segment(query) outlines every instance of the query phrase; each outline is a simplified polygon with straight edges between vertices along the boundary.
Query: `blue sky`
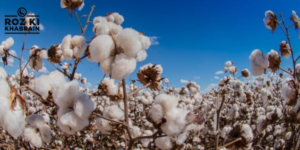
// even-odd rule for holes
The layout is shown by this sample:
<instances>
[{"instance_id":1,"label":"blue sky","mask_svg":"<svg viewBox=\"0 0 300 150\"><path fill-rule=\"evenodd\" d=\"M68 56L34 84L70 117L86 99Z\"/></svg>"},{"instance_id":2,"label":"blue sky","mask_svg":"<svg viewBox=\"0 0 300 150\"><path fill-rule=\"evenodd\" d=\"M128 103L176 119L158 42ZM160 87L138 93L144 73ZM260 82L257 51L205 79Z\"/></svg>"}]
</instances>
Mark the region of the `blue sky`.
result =
<instances>
[{"instance_id":1,"label":"blue sky","mask_svg":"<svg viewBox=\"0 0 300 150\"><path fill-rule=\"evenodd\" d=\"M125 22L121 25L124 27L131 27L141 32L145 32L147 36L157 37L158 44L152 45L148 51L148 56L146 60L137 64L136 71L129 78L136 79L136 73L141 66L148 63L161 64L164 69L163 76L169 78L170 82L170 86L179 87L184 86L179 80L194 80L199 84L203 90L212 83L218 83L219 79L215 79L215 72L223 70L224 64L227 60L233 61L236 65L239 71L245 68L250 68L249 56L254 49L261 49L265 54L272 49L279 50L279 43L283 40L287 40L279 27L273 35L271 31L265 28L263 21L265 11L271 10L277 14L281 11L288 25L292 23L289 19L292 10L299 12L300 1L296 0L289 1L269 0L232 0L228 1L220 0L186 0L182 1L142 0L134 0L126 1L122 0L108 1L93 1L87 0L83 9L78 13L81 15L88 14L92 5L96 5L92 18L96 16L104 16L109 12L118 12L125 17ZM25 7L27 11L40 15L40 21L43 25L45 29L38 35L28 35L25 47L28 48L36 44L40 47L48 48L52 45L61 43L63 37L68 34L77 35L81 33L74 14L70 19L68 10L60 8L60 0L47 1L31 0L27 1L19 0L14 0L13 3L8 1L2 2L0 8L0 28L0 42L11 36L16 41L12 48L20 55L21 48L23 39L23 35L4 35L4 15L16 14L18 7ZM94 85L100 81L103 75L101 69L97 67L97 64L85 60L79 66L78 72L82 73L83 77L87 77L89 82ZM299 55L300 42L298 38L297 31L291 28L290 32L292 40L292 44L296 55ZM93 35L92 28L90 24L85 35L86 39L90 39ZM14 67L5 66L9 73L13 73L19 64L15 60ZM291 65L292 61L283 58L282 66L285 68ZM51 71L55 69L50 64L45 61L46 68ZM23 58L28 59L28 51ZM82 18L82 23L85 23L86 18ZM216 75L221 78L224 75Z\"/></svg>"}]
</instances>

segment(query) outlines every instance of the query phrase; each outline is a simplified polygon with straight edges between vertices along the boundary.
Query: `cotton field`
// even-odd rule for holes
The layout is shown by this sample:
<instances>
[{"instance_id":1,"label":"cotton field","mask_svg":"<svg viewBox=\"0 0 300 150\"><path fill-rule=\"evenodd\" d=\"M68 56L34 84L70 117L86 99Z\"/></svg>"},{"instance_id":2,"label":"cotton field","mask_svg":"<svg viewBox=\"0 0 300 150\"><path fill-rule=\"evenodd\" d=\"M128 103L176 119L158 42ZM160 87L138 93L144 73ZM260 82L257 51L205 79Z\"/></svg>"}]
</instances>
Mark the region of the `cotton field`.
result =
<instances>
[{"instance_id":1,"label":"cotton field","mask_svg":"<svg viewBox=\"0 0 300 150\"><path fill-rule=\"evenodd\" d=\"M300 150L300 101L299 96L300 66L297 62L300 56L294 53L289 34L289 27L300 27L300 20L295 11L292 11L290 20L284 20L281 13L277 14L270 10L266 11L263 21L267 30L271 30L270 34L276 30L283 32L282 42L265 54L258 48L249 53L248 62L252 68L237 68L233 59L218 65L224 68L225 76L220 81L217 87L205 93L200 92L200 85L193 81L189 81L184 87L170 87L168 77L164 76L164 72L169 72L167 68L153 62L138 68L136 63L144 61L148 57L147 52L152 43L147 35L132 28L126 28L122 26L126 16L115 12L102 16L93 15L96 6L92 6L90 13L81 18L77 15L84 5L84 0L61 0L61 8L69 10L72 17L77 20L80 28L77 36L68 34L61 38L61 43L52 45L47 48L39 48L38 43L29 47L24 47L25 42L31 38L24 38L24 43L15 43L13 37L1 37L0 53L4 65L8 64L12 59L19 62L19 69L10 75L6 69L10 66L0 67L0 149L72 149L76 150L91 149L145 150L159 149L168 150L175 149L196 150ZM83 76L77 69L84 58L99 66L104 75L96 89L82 87L89 79ZM51 73L36 76L34 72L43 69L44 63L50 63L53 67ZM19 56L12 49L17 44L24 44ZM290 68L281 68L281 61L291 60ZM134 79L127 78L137 69L138 71ZM93 38L85 37L85 32L93 32ZM22 55L25 50L29 50L29 56ZM22 64L22 58L29 58L26 62ZM92 31L87 30L87 26L92 26Z\"/></svg>"}]
</instances>

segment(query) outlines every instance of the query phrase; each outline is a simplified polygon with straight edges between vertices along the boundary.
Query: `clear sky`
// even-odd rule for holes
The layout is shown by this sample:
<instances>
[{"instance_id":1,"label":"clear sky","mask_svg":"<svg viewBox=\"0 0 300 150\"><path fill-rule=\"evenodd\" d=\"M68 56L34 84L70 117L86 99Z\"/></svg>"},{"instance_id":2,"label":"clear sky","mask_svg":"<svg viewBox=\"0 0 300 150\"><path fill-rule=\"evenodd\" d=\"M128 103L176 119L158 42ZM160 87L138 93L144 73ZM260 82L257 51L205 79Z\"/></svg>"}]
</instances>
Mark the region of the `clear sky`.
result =
<instances>
[{"instance_id":1,"label":"clear sky","mask_svg":"<svg viewBox=\"0 0 300 150\"><path fill-rule=\"evenodd\" d=\"M148 63L161 64L164 70L162 75L170 79L170 86L179 87L184 85L180 80L194 80L200 85L203 90L212 83L219 83L215 76L220 78L224 75L214 75L218 71L223 70L224 64L227 60L233 61L236 65L239 71L245 68L250 68L249 56L254 49L261 49L265 54L272 49L278 50L280 41L287 40L279 27L274 34L269 30L265 28L263 21L265 11L271 10L277 14L281 11L289 25L291 22L289 18L293 9L300 14L300 1L296 0L289 1L269 0L180 0L172 1L164 0L129 0L99 1L85 0L85 7L78 13L81 15L88 14L92 5L96 5L92 18L96 16L104 16L109 12L118 12L125 17L125 22L121 25L124 27L131 27L152 37L157 37L157 43L151 46L148 51L148 56L145 61L138 63L135 71L129 78L136 79L136 73L141 66ZM75 17L69 18L69 10L60 8L60 0L41 1L39 0L16 0L12 1L3 1L0 6L0 42L11 36L16 41L12 48L20 55L21 48L24 35L8 35L4 34L4 15L16 14L18 7L25 7L28 12L32 12L40 16L40 22L44 25L44 30L38 35L28 35L26 41L25 47L28 48L36 44L40 47L48 48L52 45L61 43L63 37L68 34L77 35L81 33ZM83 77L87 77L88 81L94 85L100 81L103 75L101 70L96 64L85 60L79 66L78 72L82 73ZM297 31L291 29L292 44L296 55L299 55L300 41L299 42ZM85 35L86 39L91 39L93 35L92 28L90 24ZM8 66L4 67L11 73L19 66L16 60L13 67ZM292 63L291 59L287 60L283 58L283 67L287 67ZM50 71L55 70L49 63L45 61L45 67ZM28 51L23 58L28 59ZM82 18L82 23L85 24L86 18Z\"/></svg>"}]
</instances>

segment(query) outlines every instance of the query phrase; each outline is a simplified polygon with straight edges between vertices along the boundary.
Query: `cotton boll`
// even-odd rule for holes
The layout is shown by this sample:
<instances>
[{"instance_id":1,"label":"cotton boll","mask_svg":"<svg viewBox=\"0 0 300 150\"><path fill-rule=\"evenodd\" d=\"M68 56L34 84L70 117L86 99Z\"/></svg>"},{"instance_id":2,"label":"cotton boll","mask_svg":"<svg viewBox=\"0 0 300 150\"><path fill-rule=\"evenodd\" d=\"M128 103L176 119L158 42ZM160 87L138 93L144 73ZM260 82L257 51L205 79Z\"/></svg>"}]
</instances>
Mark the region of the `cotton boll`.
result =
<instances>
[{"instance_id":1,"label":"cotton boll","mask_svg":"<svg viewBox=\"0 0 300 150\"><path fill-rule=\"evenodd\" d=\"M107 87L108 95L116 95L118 92L118 87L116 84L115 86L114 79L106 78L104 78L102 82L102 84L106 85Z\"/></svg>"},{"instance_id":2,"label":"cotton boll","mask_svg":"<svg viewBox=\"0 0 300 150\"><path fill-rule=\"evenodd\" d=\"M121 53L121 54L116 55L114 62L112 64L112 78L116 79L117 80L121 80L128 76L130 74L135 70L136 66L136 60L133 58L128 58L125 54Z\"/></svg>"},{"instance_id":3,"label":"cotton boll","mask_svg":"<svg viewBox=\"0 0 300 150\"><path fill-rule=\"evenodd\" d=\"M74 80L70 82L62 85L58 88L54 90L53 95L54 100L56 104L60 107L72 107L76 97L79 91L79 88L78 81Z\"/></svg>"},{"instance_id":4,"label":"cotton boll","mask_svg":"<svg viewBox=\"0 0 300 150\"><path fill-rule=\"evenodd\" d=\"M80 57L86 49L86 44L85 42L86 40L84 36L73 36L71 40L71 44L73 48L74 46L73 51L74 49L74 55L76 58L80 58Z\"/></svg>"},{"instance_id":5,"label":"cotton boll","mask_svg":"<svg viewBox=\"0 0 300 150\"><path fill-rule=\"evenodd\" d=\"M20 106L19 102L17 100L17 105L13 108L14 110L7 111L3 119L4 120L3 127L10 135L16 139L22 134L25 127L24 113L21 107Z\"/></svg>"},{"instance_id":6,"label":"cotton boll","mask_svg":"<svg viewBox=\"0 0 300 150\"><path fill-rule=\"evenodd\" d=\"M162 106L158 104L153 104L149 111L149 115L152 120L157 123L164 117L164 111Z\"/></svg>"},{"instance_id":7,"label":"cotton boll","mask_svg":"<svg viewBox=\"0 0 300 150\"><path fill-rule=\"evenodd\" d=\"M47 98L49 94L49 90L50 92L51 88L50 84L51 82L48 76L44 75L41 75L41 76L35 79L34 85L34 89L37 93L41 95L43 99L47 99Z\"/></svg>"},{"instance_id":8,"label":"cotton boll","mask_svg":"<svg viewBox=\"0 0 300 150\"><path fill-rule=\"evenodd\" d=\"M179 100L179 98L178 97L165 94L162 94L158 95L155 99L154 104L160 104L163 108L164 112L166 112L166 113L172 110L177 107Z\"/></svg>"},{"instance_id":9,"label":"cotton boll","mask_svg":"<svg viewBox=\"0 0 300 150\"><path fill-rule=\"evenodd\" d=\"M249 58L250 59L250 63L252 70L253 75L257 76L260 75L264 74L265 70L269 65L268 57L263 55L263 54L260 50L256 49L257 50L254 50L251 54Z\"/></svg>"},{"instance_id":10,"label":"cotton boll","mask_svg":"<svg viewBox=\"0 0 300 150\"><path fill-rule=\"evenodd\" d=\"M41 112L41 116L43 117L45 122L50 123L50 119L49 114L45 112Z\"/></svg>"},{"instance_id":11,"label":"cotton boll","mask_svg":"<svg viewBox=\"0 0 300 150\"><path fill-rule=\"evenodd\" d=\"M83 119L79 118L74 111L70 111L72 112L69 112L63 115L59 118L60 122L64 125L66 125L73 129L73 130L78 131L82 130L83 128L89 125L89 122L87 118Z\"/></svg>"},{"instance_id":12,"label":"cotton boll","mask_svg":"<svg viewBox=\"0 0 300 150\"><path fill-rule=\"evenodd\" d=\"M63 55L64 59L69 60L73 59L73 55L74 53L72 49L66 49L63 51Z\"/></svg>"},{"instance_id":13,"label":"cotton boll","mask_svg":"<svg viewBox=\"0 0 300 150\"><path fill-rule=\"evenodd\" d=\"M104 119L99 118L98 120L97 118L95 125L96 123L96 128L103 134L110 134L111 130L112 132L112 126L108 123L110 122Z\"/></svg>"},{"instance_id":14,"label":"cotton boll","mask_svg":"<svg viewBox=\"0 0 300 150\"><path fill-rule=\"evenodd\" d=\"M39 148L43 147L43 142L40 134L38 133L36 133L31 140L30 143L36 147Z\"/></svg>"},{"instance_id":15,"label":"cotton boll","mask_svg":"<svg viewBox=\"0 0 300 150\"><path fill-rule=\"evenodd\" d=\"M155 144L158 148L166 150L171 149L173 146L173 144L170 138L171 137L165 136L167 137L162 137L158 138L155 140Z\"/></svg>"},{"instance_id":16,"label":"cotton boll","mask_svg":"<svg viewBox=\"0 0 300 150\"><path fill-rule=\"evenodd\" d=\"M5 53L4 48L4 46L2 45L0 45L0 56L4 54Z\"/></svg>"},{"instance_id":17,"label":"cotton boll","mask_svg":"<svg viewBox=\"0 0 300 150\"><path fill-rule=\"evenodd\" d=\"M32 114L26 118L26 122L31 126L35 127L36 128L40 128L44 123L45 122L43 117L41 115L37 114Z\"/></svg>"},{"instance_id":18,"label":"cotton boll","mask_svg":"<svg viewBox=\"0 0 300 150\"><path fill-rule=\"evenodd\" d=\"M161 126L161 130L167 135L172 136L180 134L183 130L186 124L188 123L186 119L186 116L188 113L189 112L183 109L177 108L175 108L170 111L166 113L166 118L167 122L162 124Z\"/></svg>"},{"instance_id":19,"label":"cotton boll","mask_svg":"<svg viewBox=\"0 0 300 150\"><path fill-rule=\"evenodd\" d=\"M252 141L254 137L253 134L252 130L249 124L243 124L242 127L241 132L243 133L240 135L246 139L248 140L246 141Z\"/></svg>"},{"instance_id":20,"label":"cotton boll","mask_svg":"<svg viewBox=\"0 0 300 150\"><path fill-rule=\"evenodd\" d=\"M143 146L144 147L148 147L149 143L153 140L151 139L142 139L141 142ZM153 135L153 132L150 130L145 130L143 136L148 136Z\"/></svg>"},{"instance_id":21,"label":"cotton boll","mask_svg":"<svg viewBox=\"0 0 300 150\"><path fill-rule=\"evenodd\" d=\"M104 17L98 16L100 17L96 17L93 19L93 23L94 25L98 23L107 23L107 21L105 17Z\"/></svg>"},{"instance_id":22,"label":"cotton boll","mask_svg":"<svg viewBox=\"0 0 300 150\"><path fill-rule=\"evenodd\" d=\"M290 86L289 81L291 81L291 80L290 78L286 78L286 80L282 83L281 94L286 103L289 104L291 100L291 96L292 98L295 93L294 89Z\"/></svg>"},{"instance_id":23,"label":"cotton boll","mask_svg":"<svg viewBox=\"0 0 300 150\"><path fill-rule=\"evenodd\" d=\"M115 35L116 35L122 31L123 29L123 27L112 22L108 22L107 24L108 24L110 32Z\"/></svg>"},{"instance_id":24,"label":"cotton boll","mask_svg":"<svg viewBox=\"0 0 300 150\"><path fill-rule=\"evenodd\" d=\"M112 13L114 14L110 14L114 16L114 23L116 23L118 25L122 24L124 21L124 20L123 16L118 13Z\"/></svg>"},{"instance_id":25,"label":"cotton boll","mask_svg":"<svg viewBox=\"0 0 300 150\"><path fill-rule=\"evenodd\" d=\"M50 85L52 89L58 88L61 84L65 84L66 82L64 74L56 70L57 71L53 71L48 75L50 79L51 80Z\"/></svg>"},{"instance_id":26,"label":"cotton boll","mask_svg":"<svg viewBox=\"0 0 300 150\"><path fill-rule=\"evenodd\" d=\"M114 58L112 57L110 57L106 59L100 63L100 65L101 69L104 74L111 74L112 66L111 68Z\"/></svg>"},{"instance_id":27,"label":"cotton boll","mask_svg":"<svg viewBox=\"0 0 300 150\"><path fill-rule=\"evenodd\" d=\"M119 105L111 105L113 106L106 107L103 112L104 117L107 117L112 119L118 121L124 120L124 112L117 106Z\"/></svg>"},{"instance_id":28,"label":"cotton boll","mask_svg":"<svg viewBox=\"0 0 300 150\"><path fill-rule=\"evenodd\" d=\"M116 36L116 42L118 46L119 47L120 47L129 58L135 57L137 53L141 50L142 50L142 45L139 39L139 35L140 36L138 32L130 28L127 28L122 31Z\"/></svg>"},{"instance_id":29,"label":"cotton boll","mask_svg":"<svg viewBox=\"0 0 300 150\"><path fill-rule=\"evenodd\" d=\"M57 122L57 126L64 132L70 135L73 135L77 132L72 128L71 128L67 125L62 124L60 120L58 118Z\"/></svg>"},{"instance_id":30,"label":"cotton boll","mask_svg":"<svg viewBox=\"0 0 300 150\"><path fill-rule=\"evenodd\" d=\"M110 14L109 15L108 14L106 18L108 22L114 22L115 18L114 19L114 15Z\"/></svg>"},{"instance_id":31,"label":"cotton boll","mask_svg":"<svg viewBox=\"0 0 300 150\"><path fill-rule=\"evenodd\" d=\"M39 57L42 59L47 59L48 58L48 54L47 50L44 50L44 49L40 51Z\"/></svg>"},{"instance_id":32,"label":"cotton boll","mask_svg":"<svg viewBox=\"0 0 300 150\"><path fill-rule=\"evenodd\" d=\"M90 44L89 51L90 49L90 54L93 60L97 62L100 62L100 64L101 66L101 61L102 62L110 57L109 56L113 54L114 53L115 45L113 40L111 36L107 35L99 35L101 36L97 36L95 39L94 38Z\"/></svg>"},{"instance_id":33,"label":"cotton boll","mask_svg":"<svg viewBox=\"0 0 300 150\"><path fill-rule=\"evenodd\" d=\"M94 105L93 101L90 100L88 95L86 93L82 92L80 92L77 97L77 99L74 104L74 110L77 116L82 119L88 118L91 114L94 109Z\"/></svg>"},{"instance_id":34,"label":"cotton boll","mask_svg":"<svg viewBox=\"0 0 300 150\"><path fill-rule=\"evenodd\" d=\"M228 135L232 129L232 127L228 126L224 126L226 127L223 127L222 131L221 129L221 134L220 134L222 138L226 139L228 136Z\"/></svg>"},{"instance_id":35,"label":"cotton boll","mask_svg":"<svg viewBox=\"0 0 300 150\"><path fill-rule=\"evenodd\" d=\"M42 140L46 143L50 143L52 138L52 131L50 127L46 124L43 124L39 129Z\"/></svg>"},{"instance_id":36,"label":"cotton boll","mask_svg":"<svg viewBox=\"0 0 300 150\"><path fill-rule=\"evenodd\" d=\"M61 50L63 51L63 55L66 60L71 60L73 57L73 50L71 48L71 42L72 38L70 34L66 36L65 36L61 44Z\"/></svg>"},{"instance_id":37,"label":"cotton boll","mask_svg":"<svg viewBox=\"0 0 300 150\"><path fill-rule=\"evenodd\" d=\"M142 49L145 50L146 50L150 47L151 43L150 38L146 36L142 35L140 35L139 40L141 41L142 45Z\"/></svg>"},{"instance_id":38,"label":"cotton boll","mask_svg":"<svg viewBox=\"0 0 300 150\"><path fill-rule=\"evenodd\" d=\"M0 78L4 78L3 79L7 78L7 73L4 68L0 67Z\"/></svg>"},{"instance_id":39,"label":"cotton boll","mask_svg":"<svg viewBox=\"0 0 300 150\"><path fill-rule=\"evenodd\" d=\"M132 126L130 132L131 130L131 133L133 137L134 138L138 137L142 135L141 130L138 126Z\"/></svg>"},{"instance_id":40,"label":"cotton boll","mask_svg":"<svg viewBox=\"0 0 300 150\"><path fill-rule=\"evenodd\" d=\"M11 37L10 37L6 39L4 43L1 44L4 45L5 49L7 49L8 50L12 45L13 47L14 41L15 40Z\"/></svg>"},{"instance_id":41,"label":"cotton boll","mask_svg":"<svg viewBox=\"0 0 300 150\"><path fill-rule=\"evenodd\" d=\"M10 94L10 90L11 90L6 80L2 78L0 78L0 86L1 84L0 89L0 96L2 96L8 98L9 98Z\"/></svg>"},{"instance_id":42,"label":"cotton boll","mask_svg":"<svg viewBox=\"0 0 300 150\"><path fill-rule=\"evenodd\" d=\"M177 145L182 145L188 137L189 136L189 132L187 131L177 136L176 135L176 139L175 137L174 139Z\"/></svg>"},{"instance_id":43,"label":"cotton boll","mask_svg":"<svg viewBox=\"0 0 300 150\"><path fill-rule=\"evenodd\" d=\"M147 57L147 52L144 50L142 50L138 52L136 57L135 58L137 62L139 62L144 61Z\"/></svg>"},{"instance_id":44,"label":"cotton boll","mask_svg":"<svg viewBox=\"0 0 300 150\"><path fill-rule=\"evenodd\" d=\"M108 23L98 23L96 24L95 24L93 28L93 33L94 31L95 35L99 36L100 35L108 35L110 30Z\"/></svg>"},{"instance_id":45,"label":"cotton boll","mask_svg":"<svg viewBox=\"0 0 300 150\"><path fill-rule=\"evenodd\" d=\"M1 128L4 122L3 118L4 118L7 112L10 111L10 102L8 98L1 95L0 98L0 104L1 102L0 109L0 126ZM1 85L2 85L2 86L0 86L0 89L2 88L1 87L4 85L2 84L1 83L0 81L0 85ZM2 90L1 89L0 91L1 92Z\"/></svg>"},{"instance_id":46,"label":"cotton boll","mask_svg":"<svg viewBox=\"0 0 300 150\"><path fill-rule=\"evenodd\" d=\"M24 139L26 142L30 142L33 138L35 135L36 133L37 135L37 132L35 128L28 126L30 127L26 127L24 130L23 135Z\"/></svg>"}]
</instances>

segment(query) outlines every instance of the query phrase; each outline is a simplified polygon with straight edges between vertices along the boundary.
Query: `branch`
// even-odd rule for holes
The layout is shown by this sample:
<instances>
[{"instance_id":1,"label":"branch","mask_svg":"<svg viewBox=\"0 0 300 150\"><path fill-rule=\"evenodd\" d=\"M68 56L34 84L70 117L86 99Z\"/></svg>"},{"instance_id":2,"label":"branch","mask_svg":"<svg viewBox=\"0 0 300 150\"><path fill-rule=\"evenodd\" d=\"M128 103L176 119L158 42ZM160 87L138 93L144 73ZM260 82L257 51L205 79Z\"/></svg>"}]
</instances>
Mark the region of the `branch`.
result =
<instances>
[{"instance_id":1,"label":"branch","mask_svg":"<svg viewBox=\"0 0 300 150\"><path fill-rule=\"evenodd\" d=\"M21 54L19 59L19 63L20 77L22 79L23 76L23 72L21 71L22 69L22 59L25 45L26 37L26 36L27 35L25 31L23 42ZM20 86L24 85L23 84L22 81L21 79L20 81Z\"/></svg>"},{"instance_id":2,"label":"branch","mask_svg":"<svg viewBox=\"0 0 300 150\"><path fill-rule=\"evenodd\" d=\"M125 122L127 126L126 130L127 130L129 137L130 142L128 150L129 148L129 150L131 149L130 147L132 140L133 139L130 131L129 122L129 116L128 118L129 110L128 103L126 102L128 102L126 90L126 83L124 78L122 81L123 88L124 102L124 111L125 109L124 114L125 118Z\"/></svg>"},{"instance_id":3,"label":"branch","mask_svg":"<svg viewBox=\"0 0 300 150\"><path fill-rule=\"evenodd\" d=\"M295 64L297 62L300 57L300 54L295 60Z\"/></svg>"},{"instance_id":4,"label":"branch","mask_svg":"<svg viewBox=\"0 0 300 150\"><path fill-rule=\"evenodd\" d=\"M222 101L220 106L217 110L217 116L216 127L216 131L218 131L220 127L219 121L220 119L220 114L225 101L225 94L223 90L222 95ZM215 138L215 150L218 150L219 139L219 135L218 132Z\"/></svg>"},{"instance_id":5,"label":"branch","mask_svg":"<svg viewBox=\"0 0 300 150\"><path fill-rule=\"evenodd\" d=\"M151 82L148 83L144 86L141 88L135 90L128 94L127 98L129 98L133 95L142 90L145 88L149 87L151 84Z\"/></svg>"},{"instance_id":6,"label":"branch","mask_svg":"<svg viewBox=\"0 0 300 150\"><path fill-rule=\"evenodd\" d=\"M84 35L85 32L88 26L89 23L90 25L90 21L89 21L93 11L95 7L95 6L94 4L91 8L91 10L88 16L87 21L83 30L82 29L82 34L80 35Z\"/></svg>"},{"instance_id":7,"label":"branch","mask_svg":"<svg viewBox=\"0 0 300 150\"><path fill-rule=\"evenodd\" d=\"M77 13L76 9L74 10L75 12L75 16L76 14L77 21L80 27L81 33L83 32L83 29L80 21Z\"/></svg>"},{"instance_id":8,"label":"branch","mask_svg":"<svg viewBox=\"0 0 300 150\"><path fill-rule=\"evenodd\" d=\"M55 64L52 64L54 63L50 61L52 60L46 59L49 60L47 61L51 63L50 64L56 69L62 73L69 78L71 77L63 71L58 68L57 68Z\"/></svg>"},{"instance_id":9,"label":"branch","mask_svg":"<svg viewBox=\"0 0 300 150\"><path fill-rule=\"evenodd\" d=\"M26 88L27 89L34 94L40 98L38 100L42 103L47 106L50 104L51 106L53 106L51 105L55 103L51 103L48 101L42 98L42 96L38 93L29 87L27 86L25 86Z\"/></svg>"},{"instance_id":10,"label":"branch","mask_svg":"<svg viewBox=\"0 0 300 150\"><path fill-rule=\"evenodd\" d=\"M294 75L280 67L279 69L284 72L292 76Z\"/></svg>"},{"instance_id":11,"label":"branch","mask_svg":"<svg viewBox=\"0 0 300 150\"><path fill-rule=\"evenodd\" d=\"M221 149L231 145L242 140L241 136L240 138L238 138L224 145L217 149Z\"/></svg>"},{"instance_id":12,"label":"branch","mask_svg":"<svg viewBox=\"0 0 300 150\"><path fill-rule=\"evenodd\" d=\"M95 113L96 116L109 121L119 124L121 124L125 125L124 122L119 122L105 117L100 115L101 114L97 114Z\"/></svg>"}]
</instances>

